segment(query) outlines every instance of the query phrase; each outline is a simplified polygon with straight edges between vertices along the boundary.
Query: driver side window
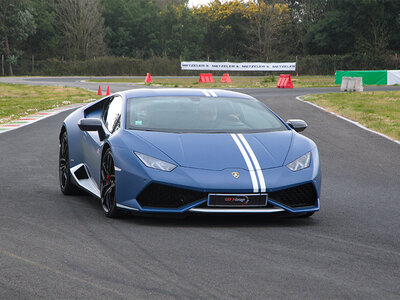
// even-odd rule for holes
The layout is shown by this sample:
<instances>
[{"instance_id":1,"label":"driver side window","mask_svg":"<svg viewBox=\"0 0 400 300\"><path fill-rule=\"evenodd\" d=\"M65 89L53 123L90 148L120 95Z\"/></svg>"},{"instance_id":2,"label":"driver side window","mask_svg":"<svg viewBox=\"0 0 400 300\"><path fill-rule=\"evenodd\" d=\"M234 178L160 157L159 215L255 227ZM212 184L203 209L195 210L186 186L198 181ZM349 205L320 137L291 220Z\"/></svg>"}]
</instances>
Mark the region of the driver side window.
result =
<instances>
[{"instance_id":1,"label":"driver side window","mask_svg":"<svg viewBox=\"0 0 400 300\"><path fill-rule=\"evenodd\" d=\"M108 102L105 106L104 108L103 119L105 125L109 132L113 133L114 132L120 127L120 120L122 109L122 99L120 96L116 96Z\"/></svg>"}]
</instances>

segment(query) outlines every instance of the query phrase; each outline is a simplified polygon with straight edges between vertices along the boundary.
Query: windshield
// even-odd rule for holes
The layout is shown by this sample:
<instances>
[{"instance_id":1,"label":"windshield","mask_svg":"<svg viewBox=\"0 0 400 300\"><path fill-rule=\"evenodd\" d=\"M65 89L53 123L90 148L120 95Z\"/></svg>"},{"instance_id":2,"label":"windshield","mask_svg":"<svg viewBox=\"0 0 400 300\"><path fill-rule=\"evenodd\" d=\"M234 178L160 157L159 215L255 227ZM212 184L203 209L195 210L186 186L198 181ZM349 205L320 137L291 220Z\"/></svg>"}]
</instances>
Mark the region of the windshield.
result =
<instances>
[{"instance_id":1,"label":"windshield","mask_svg":"<svg viewBox=\"0 0 400 300\"><path fill-rule=\"evenodd\" d=\"M140 130L145 130L169 132L255 132L288 130L279 119L261 103L255 100L240 98L208 97L182 96L161 96L157 97L131 98L127 100L127 129Z\"/></svg>"}]
</instances>

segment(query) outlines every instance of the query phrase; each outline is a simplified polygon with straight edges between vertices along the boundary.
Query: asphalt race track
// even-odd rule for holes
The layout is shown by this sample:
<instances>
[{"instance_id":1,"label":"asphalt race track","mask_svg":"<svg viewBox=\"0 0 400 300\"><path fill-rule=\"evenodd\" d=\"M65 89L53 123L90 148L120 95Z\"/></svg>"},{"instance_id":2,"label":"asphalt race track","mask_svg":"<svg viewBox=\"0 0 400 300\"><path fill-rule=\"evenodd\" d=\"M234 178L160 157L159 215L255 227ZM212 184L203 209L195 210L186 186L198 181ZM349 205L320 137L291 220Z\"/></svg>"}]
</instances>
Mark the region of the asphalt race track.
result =
<instances>
[{"instance_id":1,"label":"asphalt race track","mask_svg":"<svg viewBox=\"0 0 400 300\"><path fill-rule=\"evenodd\" d=\"M105 299L205 299L400 299L400 145L366 131L312 106L295 100L295 96L312 92L333 91L338 88L285 90L271 89L249 89L243 91L259 98L285 119L292 118L305 119L310 125L304 134L316 142L320 150L323 176L321 211L310 218L287 218L267 216L191 216L187 218L148 218L128 215L120 219L109 219L104 216L98 200L86 195L69 197L62 195L58 185L58 133L62 120L67 116L66 112L0 135L0 299ZM32 79L31 83L73 85L97 90L98 84L85 84L76 79L58 79ZM111 84L111 91L134 86L130 84ZM14 82L27 81L20 78Z\"/></svg>"}]
</instances>

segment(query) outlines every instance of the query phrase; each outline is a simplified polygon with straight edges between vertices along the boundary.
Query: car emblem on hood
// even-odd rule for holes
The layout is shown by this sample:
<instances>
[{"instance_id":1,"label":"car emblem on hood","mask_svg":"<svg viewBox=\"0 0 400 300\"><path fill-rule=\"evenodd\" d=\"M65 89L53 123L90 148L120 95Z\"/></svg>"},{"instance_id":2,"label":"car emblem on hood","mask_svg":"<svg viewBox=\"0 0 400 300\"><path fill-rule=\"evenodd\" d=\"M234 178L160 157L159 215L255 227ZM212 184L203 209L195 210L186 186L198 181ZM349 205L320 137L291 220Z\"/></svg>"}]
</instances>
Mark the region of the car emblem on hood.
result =
<instances>
[{"instance_id":1,"label":"car emblem on hood","mask_svg":"<svg viewBox=\"0 0 400 300\"><path fill-rule=\"evenodd\" d=\"M235 178L238 178L240 175L240 173L238 172L232 172L232 176Z\"/></svg>"}]
</instances>

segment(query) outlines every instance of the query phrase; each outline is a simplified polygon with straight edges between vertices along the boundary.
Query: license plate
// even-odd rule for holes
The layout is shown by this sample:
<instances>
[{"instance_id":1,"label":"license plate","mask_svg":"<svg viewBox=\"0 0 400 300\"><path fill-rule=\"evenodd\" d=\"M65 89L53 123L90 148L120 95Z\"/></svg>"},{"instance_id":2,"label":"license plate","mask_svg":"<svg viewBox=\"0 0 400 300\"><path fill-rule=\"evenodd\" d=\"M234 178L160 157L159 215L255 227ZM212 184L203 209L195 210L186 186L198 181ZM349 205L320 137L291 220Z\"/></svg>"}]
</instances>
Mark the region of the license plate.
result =
<instances>
[{"instance_id":1,"label":"license plate","mask_svg":"<svg viewBox=\"0 0 400 300\"><path fill-rule=\"evenodd\" d=\"M208 206L214 206L235 207L254 207L256 206L261 207L267 205L267 194L209 194L208 197L208 203L207 201Z\"/></svg>"}]
</instances>

